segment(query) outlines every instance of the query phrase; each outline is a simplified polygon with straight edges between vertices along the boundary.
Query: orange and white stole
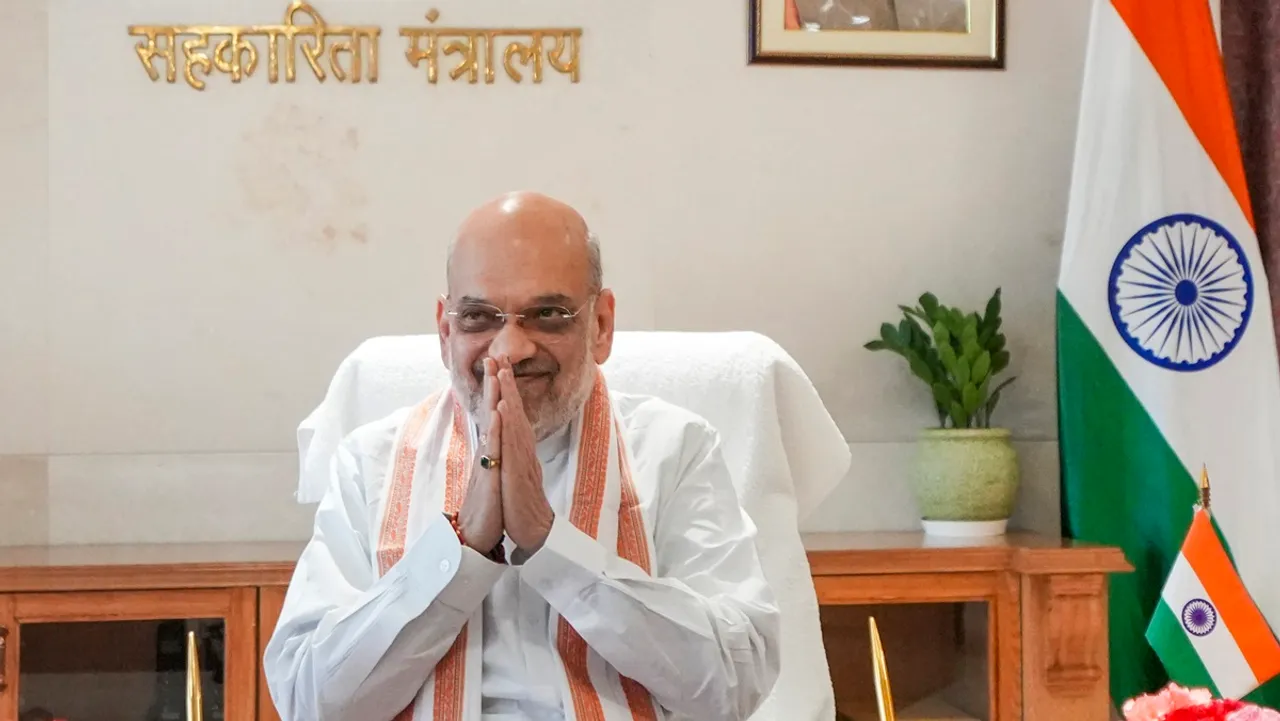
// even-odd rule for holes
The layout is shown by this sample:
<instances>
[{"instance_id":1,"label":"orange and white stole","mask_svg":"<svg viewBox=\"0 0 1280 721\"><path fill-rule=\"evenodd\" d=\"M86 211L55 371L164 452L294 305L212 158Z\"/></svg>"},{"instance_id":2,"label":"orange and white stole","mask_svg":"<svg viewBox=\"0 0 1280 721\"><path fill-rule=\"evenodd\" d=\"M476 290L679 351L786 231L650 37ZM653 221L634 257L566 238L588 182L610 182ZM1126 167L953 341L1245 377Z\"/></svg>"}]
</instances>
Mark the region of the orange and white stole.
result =
<instances>
[{"instance_id":1,"label":"orange and white stole","mask_svg":"<svg viewBox=\"0 0 1280 721\"><path fill-rule=\"evenodd\" d=\"M427 524L442 512L457 512L464 498L473 460L467 417L449 390L436 394L412 410L397 436L385 497L377 556L380 576L402 557L408 537L417 538ZM616 546L617 554L650 574L653 552L634 483L620 423L613 412L604 378L599 373L592 392L572 430L571 448L576 467L569 520L575 527L603 544ZM565 681L563 692L566 719L581 721L654 721L657 717L653 699L639 683L621 676L594 652L571 625L552 610L554 640ZM477 609L413 702L394 721L477 721L480 717L480 686L483 614Z\"/></svg>"}]
</instances>

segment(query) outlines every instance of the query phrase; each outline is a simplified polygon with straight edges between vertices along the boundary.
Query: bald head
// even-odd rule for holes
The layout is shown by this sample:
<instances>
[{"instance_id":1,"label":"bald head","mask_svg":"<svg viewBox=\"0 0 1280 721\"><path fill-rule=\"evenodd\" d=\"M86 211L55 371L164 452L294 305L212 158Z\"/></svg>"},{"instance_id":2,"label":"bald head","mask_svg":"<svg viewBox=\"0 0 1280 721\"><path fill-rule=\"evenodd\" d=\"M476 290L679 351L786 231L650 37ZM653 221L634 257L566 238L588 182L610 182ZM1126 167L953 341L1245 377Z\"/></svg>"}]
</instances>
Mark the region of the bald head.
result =
<instances>
[{"instance_id":1,"label":"bald head","mask_svg":"<svg viewBox=\"0 0 1280 721\"><path fill-rule=\"evenodd\" d=\"M532 192L508 193L483 204L465 218L450 248L448 263L448 295L437 300L436 317L443 361L450 370L453 386L473 416L487 412L483 404L484 359L490 358L511 364L525 411L538 439L566 424L580 411L596 382L598 366L610 356L616 303L612 292L603 288L599 248L581 215L563 202Z\"/></svg>"},{"instance_id":2,"label":"bald head","mask_svg":"<svg viewBox=\"0 0 1280 721\"><path fill-rule=\"evenodd\" d=\"M449 248L447 263L447 276L451 295L454 288L455 258L471 267L477 259L493 257L531 257L537 260L536 267L580 268L587 296L599 293L603 286L603 272L598 239L590 231L584 218L569 205L543 194L521 191L504 194L479 206L465 218Z\"/></svg>"}]
</instances>

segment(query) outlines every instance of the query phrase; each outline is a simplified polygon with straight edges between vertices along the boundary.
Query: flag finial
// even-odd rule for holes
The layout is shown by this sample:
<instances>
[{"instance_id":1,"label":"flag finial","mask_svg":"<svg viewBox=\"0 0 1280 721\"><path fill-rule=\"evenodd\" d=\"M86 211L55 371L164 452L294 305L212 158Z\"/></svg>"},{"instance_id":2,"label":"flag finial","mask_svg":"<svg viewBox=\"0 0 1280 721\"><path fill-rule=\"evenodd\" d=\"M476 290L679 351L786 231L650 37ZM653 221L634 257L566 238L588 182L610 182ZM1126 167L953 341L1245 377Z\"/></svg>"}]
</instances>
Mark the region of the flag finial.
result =
<instances>
[{"instance_id":1,"label":"flag finial","mask_svg":"<svg viewBox=\"0 0 1280 721\"><path fill-rule=\"evenodd\" d=\"M877 701L879 721L895 721L895 715L885 657L879 632L874 616L869 616L868 619L872 650L873 672Z\"/></svg>"},{"instance_id":2,"label":"flag finial","mask_svg":"<svg viewBox=\"0 0 1280 721\"><path fill-rule=\"evenodd\" d=\"M199 662L196 639L194 631L189 631L187 638L187 697L186 704L187 710L186 721L203 721L203 706L202 685L200 675L201 671Z\"/></svg>"},{"instance_id":3,"label":"flag finial","mask_svg":"<svg viewBox=\"0 0 1280 721\"><path fill-rule=\"evenodd\" d=\"M1207 511L1210 507L1210 489L1209 478L1207 472L1207 466L1202 465L1202 472L1200 480L1200 505Z\"/></svg>"}]
</instances>

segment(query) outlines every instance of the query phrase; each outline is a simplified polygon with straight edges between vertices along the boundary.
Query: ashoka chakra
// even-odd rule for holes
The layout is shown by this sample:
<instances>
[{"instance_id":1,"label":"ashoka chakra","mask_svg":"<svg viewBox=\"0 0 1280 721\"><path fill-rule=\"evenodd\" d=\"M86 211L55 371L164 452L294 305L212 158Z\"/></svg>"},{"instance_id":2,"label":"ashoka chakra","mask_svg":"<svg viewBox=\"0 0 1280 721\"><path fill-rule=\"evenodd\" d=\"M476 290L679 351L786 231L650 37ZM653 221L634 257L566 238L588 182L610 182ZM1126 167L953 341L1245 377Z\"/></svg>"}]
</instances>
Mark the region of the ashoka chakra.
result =
<instances>
[{"instance_id":1,"label":"ashoka chakra","mask_svg":"<svg viewBox=\"0 0 1280 721\"><path fill-rule=\"evenodd\" d=\"M1193 599L1184 606L1181 615L1181 620L1184 627L1190 634L1201 637L1205 636L1212 632L1216 626L1218 618L1217 610L1205 599Z\"/></svg>"},{"instance_id":2,"label":"ashoka chakra","mask_svg":"<svg viewBox=\"0 0 1280 721\"><path fill-rule=\"evenodd\" d=\"M1218 223L1197 215L1179 213L1153 222L1134 235L1123 247L1114 262L1108 286L1109 304L1115 326L1132 350L1157 366L1180 371L1202 370L1220 361L1235 347L1247 326L1253 302L1253 282L1245 252L1233 236Z\"/></svg>"}]
</instances>

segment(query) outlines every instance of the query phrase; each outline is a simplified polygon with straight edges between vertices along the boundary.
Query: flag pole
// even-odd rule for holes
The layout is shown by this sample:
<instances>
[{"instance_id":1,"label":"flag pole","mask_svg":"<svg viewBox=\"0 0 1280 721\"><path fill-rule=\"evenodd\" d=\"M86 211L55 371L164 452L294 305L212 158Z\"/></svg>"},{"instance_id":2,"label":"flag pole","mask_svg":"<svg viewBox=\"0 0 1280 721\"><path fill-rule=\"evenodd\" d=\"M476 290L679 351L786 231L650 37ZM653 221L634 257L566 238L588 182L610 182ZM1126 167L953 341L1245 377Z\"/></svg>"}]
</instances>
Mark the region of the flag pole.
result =
<instances>
[{"instance_id":1,"label":"flag pole","mask_svg":"<svg viewBox=\"0 0 1280 721\"><path fill-rule=\"evenodd\" d=\"M879 721L895 721L895 715L883 646L874 616L869 616L868 619L871 644L873 671L877 701Z\"/></svg>"},{"instance_id":2,"label":"flag pole","mask_svg":"<svg viewBox=\"0 0 1280 721\"><path fill-rule=\"evenodd\" d=\"M1200 505L1207 513L1210 508L1210 491L1209 478L1207 472L1207 466L1202 465L1202 472L1200 480Z\"/></svg>"},{"instance_id":3,"label":"flag pole","mask_svg":"<svg viewBox=\"0 0 1280 721\"><path fill-rule=\"evenodd\" d=\"M189 631L187 639L187 695L186 704L187 710L186 721L203 721L203 705L202 688L196 638L193 631Z\"/></svg>"}]
</instances>

